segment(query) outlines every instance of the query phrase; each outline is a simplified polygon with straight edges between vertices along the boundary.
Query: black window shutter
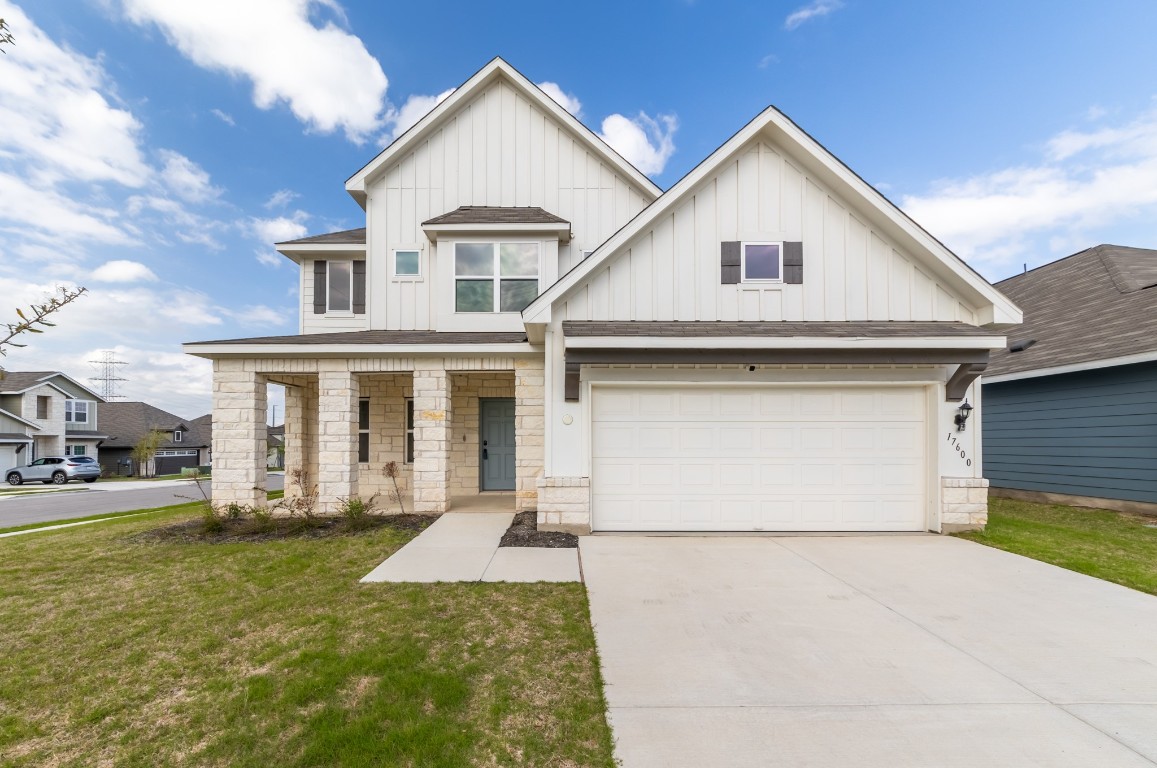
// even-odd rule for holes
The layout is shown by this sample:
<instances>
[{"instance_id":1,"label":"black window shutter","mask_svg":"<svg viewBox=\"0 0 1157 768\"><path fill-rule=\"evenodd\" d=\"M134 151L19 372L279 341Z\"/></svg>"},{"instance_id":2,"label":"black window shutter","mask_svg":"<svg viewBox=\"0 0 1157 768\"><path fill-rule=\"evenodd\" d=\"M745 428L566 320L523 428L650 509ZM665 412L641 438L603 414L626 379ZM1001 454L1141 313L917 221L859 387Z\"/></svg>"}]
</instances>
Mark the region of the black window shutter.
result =
<instances>
[{"instance_id":1,"label":"black window shutter","mask_svg":"<svg viewBox=\"0 0 1157 768\"><path fill-rule=\"evenodd\" d=\"M785 284L803 284L803 242L783 242L783 275Z\"/></svg>"},{"instance_id":2,"label":"black window shutter","mask_svg":"<svg viewBox=\"0 0 1157 768\"><path fill-rule=\"evenodd\" d=\"M721 245L721 284L739 284L741 280L741 243L737 241L723 241Z\"/></svg>"},{"instance_id":3,"label":"black window shutter","mask_svg":"<svg viewBox=\"0 0 1157 768\"><path fill-rule=\"evenodd\" d=\"M327 262L323 260L314 260L313 310L314 314L325 314L327 305Z\"/></svg>"},{"instance_id":4,"label":"black window shutter","mask_svg":"<svg viewBox=\"0 0 1157 768\"><path fill-rule=\"evenodd\" d=\"M352 262L352 278L353 284L352 309L355 314L364 314L366 311L366 262L362 260Z\"/></svg>"}]
</instances>

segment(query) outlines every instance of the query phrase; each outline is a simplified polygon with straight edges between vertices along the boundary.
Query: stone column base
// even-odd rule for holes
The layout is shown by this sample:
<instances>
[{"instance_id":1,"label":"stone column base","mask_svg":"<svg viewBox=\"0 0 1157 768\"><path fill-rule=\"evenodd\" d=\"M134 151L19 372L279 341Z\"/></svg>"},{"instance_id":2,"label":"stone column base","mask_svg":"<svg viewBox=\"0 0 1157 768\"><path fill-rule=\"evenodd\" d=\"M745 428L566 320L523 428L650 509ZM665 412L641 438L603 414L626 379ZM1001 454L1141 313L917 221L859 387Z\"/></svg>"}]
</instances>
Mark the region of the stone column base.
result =
<instances>
[{"instance_id":1,"label":"stone column base","mask_svg":"<svg viewBox=\"0 0 1157 768\"><path fill-rule=\"evenodd\" d=\"M952 533L969 530L983 530L987 523L988 509L988 492L989 480L982 478L965 478L941 477L941 533Z\"/></svg>"},{"instance_id":2,"label":"stone column base","mask_svg":"<svg viewBox=\"0 0 1157 768\"><path fill-rule=\"evenodd\" d=\"M590 478L572 477L539 477L537 481L538 512L537 517L538 529L543 530L563 531L583 535L591 534L590 493Z\"/></svg>"}]
</instances>

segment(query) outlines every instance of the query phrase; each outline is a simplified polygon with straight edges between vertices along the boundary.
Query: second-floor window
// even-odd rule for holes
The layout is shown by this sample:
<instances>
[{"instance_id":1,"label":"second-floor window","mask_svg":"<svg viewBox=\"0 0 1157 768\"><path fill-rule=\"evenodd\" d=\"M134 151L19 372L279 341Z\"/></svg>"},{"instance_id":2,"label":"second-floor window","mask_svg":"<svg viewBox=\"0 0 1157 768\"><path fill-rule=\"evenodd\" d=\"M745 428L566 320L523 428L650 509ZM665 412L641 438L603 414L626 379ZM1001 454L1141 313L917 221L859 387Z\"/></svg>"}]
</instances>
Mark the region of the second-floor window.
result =
<instances>
[{"instance_id":1,"label":"second-floor window","mask_svg":"<svg viewBox=\"0 0 1157 768\"><path fill-rule=\"evenodd\" d=\"M327 311L352 311L352 278L353 274L352 261L331 260L327 262L328 267L327 290Z\"/></svg>"},{"instance_id":2,"label":"second-floor window","mask_svg":"<svg viewBox=\"0 0 1157 768\"><path fill-rule=\"evenodd\" d=\"M455 244L455 311L461 313L520 312L538 296L540 248L537 242L510 242L504 243L460 242Z\"/></svg>"},{"instance_id":3,"label":"second-floor window","mask_svg":"<svg viewBox=\"0 0 1157 768\"><path fill-rule=\"evenodd\" d=\"M315 260L314 265L314 283L313 314L339 313L365 314L366 310L366 262L362 260L352 260L333 259L329 260Z\"/></svg>"},{"instance_id":4,"label":"second-floor window","mask_svg":"<svg viewBox=\"0 0 1157 768\"><path fill-rule=\"evenodd\" d=\"M89 419L90 405L89 401L71 400L65 400L65 419L66 423L82 424L89 424Z\"/></svg>"},{"instance_id":5,"label":"second-floor window","mask_svg":"<svg viewBox=\"0 0 1157 768\"><path fill-rule=\"evenodd\" d=\"M42 420L50 419L50 406L51 398L47 396L37 396L36 401L36 418Z\"/></svg>"}]
</instances>

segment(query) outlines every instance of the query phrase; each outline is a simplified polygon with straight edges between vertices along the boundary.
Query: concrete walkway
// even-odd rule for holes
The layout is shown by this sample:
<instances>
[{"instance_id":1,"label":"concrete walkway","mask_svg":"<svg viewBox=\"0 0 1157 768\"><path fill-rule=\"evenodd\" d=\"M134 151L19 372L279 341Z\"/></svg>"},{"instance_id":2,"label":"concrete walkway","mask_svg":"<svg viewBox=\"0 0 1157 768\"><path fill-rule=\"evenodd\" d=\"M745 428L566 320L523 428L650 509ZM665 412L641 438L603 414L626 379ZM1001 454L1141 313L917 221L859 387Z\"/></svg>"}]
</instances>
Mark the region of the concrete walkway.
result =
<instances>
[{"instance_id":1,"label":"concrete walkway","mask_svg":"<svg viewBox=\"0 0 1157 768\"><path fill-rule=\"evenodd\" d=\"M660 766L886 766L890 768L990 766L1157 766L1157 597L958 539L936 536L683 538L594 536L581 538L580 549L618 756L625 768Z\"/></svg>"},{"instance_id":2,"label":"concrete walkway","mask_svg":"<svg viewBox=\"0 0 1157 768\"><path fill-rule=\"evenodd\" d=\"M437 521L363 578L362 582L465 582L479 581L498 582L579 582L578 549L560 549L499 547L500 540L513 520L513 512L451 512L442 515Z\"/></svg>"}]
</instances>

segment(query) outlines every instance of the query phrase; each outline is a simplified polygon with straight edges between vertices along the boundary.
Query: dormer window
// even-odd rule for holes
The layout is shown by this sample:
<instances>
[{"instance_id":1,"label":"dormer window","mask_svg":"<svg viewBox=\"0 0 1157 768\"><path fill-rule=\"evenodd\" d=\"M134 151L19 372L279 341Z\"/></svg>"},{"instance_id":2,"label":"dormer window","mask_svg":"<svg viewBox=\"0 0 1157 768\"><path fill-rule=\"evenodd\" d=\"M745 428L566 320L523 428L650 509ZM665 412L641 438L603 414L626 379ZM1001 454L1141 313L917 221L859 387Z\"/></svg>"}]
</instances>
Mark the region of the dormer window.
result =
<instances>
[{"instance_id":1,"label":"dormer window","mask_svg":"<svg viewBox=\"0 0 1157 768\"><path fill-rule=\"evenodd\" d=\"M457 242L455 246L454 268L455 286L455 313L479 313L520 312L536 298L539 292L540 246L539 242Z\"/></svg>"},{"instance_id":2,"label":"dormer window","mask_svg":"<svg viewBox=\"0 0 1157 768\"><path fill-rule=\"evenodd\" d=\"M174 430L173 438L173 442L182 442L182 438L183 434L181 430L177 429L179 430Z\"/></svg>"}]
</instances>

